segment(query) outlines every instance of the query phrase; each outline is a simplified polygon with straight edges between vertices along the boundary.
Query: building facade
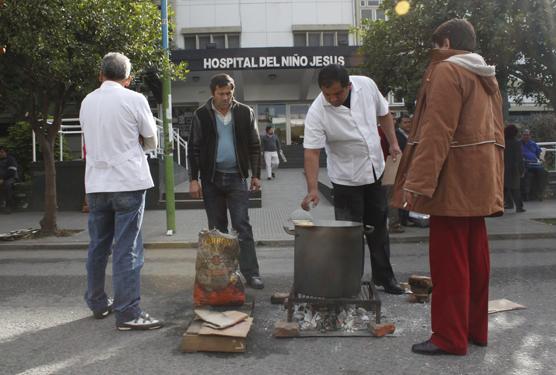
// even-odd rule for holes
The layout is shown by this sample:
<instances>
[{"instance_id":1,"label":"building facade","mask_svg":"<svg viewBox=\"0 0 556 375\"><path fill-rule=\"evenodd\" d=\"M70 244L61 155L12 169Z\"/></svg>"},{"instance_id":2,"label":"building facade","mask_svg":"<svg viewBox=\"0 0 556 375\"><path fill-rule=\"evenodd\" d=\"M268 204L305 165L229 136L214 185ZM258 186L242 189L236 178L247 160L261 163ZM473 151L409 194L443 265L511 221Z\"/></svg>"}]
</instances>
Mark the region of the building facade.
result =
<instances>
[{"instance_id":1,"label":"building facade","mask_svg":"<svg viewBox=\"0 0 556 375\"><path fill-rule=\"evenodd\" d=\"M378 8L380 1L376 0L172 0L171 4L174 10L176 28L173 43L172 58L175 62L188 61L190 72L185 82L174 82L172 86L173 123L187 139L193 110L210 98L209 80L212 75L222 72L230 74L236 82L236 98L254 108L261 133L269 125L273 126L283 144L300 144L303 140L304 119L310 104L320 91L316 82L318 70L329 63L336 63L355 68L363 61L357 53L358 40L354 28L358 26L363 18L378 19L385 16ZM394 107L402 108L403 103L392 103Z\"/></svg>"}]
</instances>

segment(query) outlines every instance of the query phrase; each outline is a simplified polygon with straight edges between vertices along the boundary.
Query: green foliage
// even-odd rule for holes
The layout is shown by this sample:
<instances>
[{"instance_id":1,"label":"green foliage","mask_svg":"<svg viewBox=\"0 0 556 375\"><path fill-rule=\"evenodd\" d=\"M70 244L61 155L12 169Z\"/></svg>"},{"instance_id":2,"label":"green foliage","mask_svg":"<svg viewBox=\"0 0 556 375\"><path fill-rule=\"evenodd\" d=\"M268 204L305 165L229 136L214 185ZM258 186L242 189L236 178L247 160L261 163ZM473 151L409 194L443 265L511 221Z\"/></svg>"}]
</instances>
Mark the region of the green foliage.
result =
<instances>
[{"instance_id":1,"label":"green foliage","mask_svg":"<svg viewBox=\"0 0 556 375\"><path fill-rule=\"evenodd\" d=\"M531 131L532 139L538 142L556 142L556 115L552 113L548 114L542 114L534 115L529 117L527 122L523 122L519 124L521 129L528 129Z\"/></svg>"},{"instance_id":2,"label":"green foliage","mask_svg":"<svg viewBox=\"0 0 556 375\"><path fill-rule=\"evenodd\" d=\"M5 141L6 148L8 147L10 154L16 158L20 169L20 173L26 180L29 175L30 168L32 161L32 127L27 121L21 121L11 125L8 129L8 134ZM66 140L64 138L63 155L63 160L66 161L71 160L71 154ZM57 136L54 148L55 152L55 160L59 160L59 138ZM37 145L37 157L39 160L42 156L39 145Z\"/></svg>"},{"instance_id":3,"label":"green foliage","mask_svg":"<svg viewBox=\"0 0 556 375\"><path fill-rule=\"evenodd\" d=\"M498 78L503 96L507 95L506 88L511 82L512 94L518 97L522 95L533 95L539 103L547 100L556 104L556 88L554 81L556 74L556 28L556 0L415 0L411 1L411 11L405 16L397 16L394 11L396 0L384 0L382 6L388 18L384 21L369 22L363 25L363 51L367 57L365 67L367 72L377 83L383 92L393 91L404 97L407 107L412 110L421 78L428 61L431 48L431 37L434 29L444 21L456 17L468 19L475 26L478 43L478 51L489 64L496 65Z\"/></svg>"},{"instance_id":4,"label":"green foliage","mask_svg":"<svg viewBox=\"0 0 556 375\"><path fill-rule=\"evenodd\" d=\"M28 177L30 165L32 161L32 131L31 126L28 122L22 121L17 123L16 123L8 128L8 135L6 141L6 145L9 149L10 154L16 158L22 176Z\"/></svg>"},{"instance_id":5,"label":"green foliage","mask_svg":"<svg viewBox=\"0 0 556 375\"><path fill-rule=\"evenodd\" d=\"M0 11L0 45L7 45L7 52L0 57L0 99L25 108L32 116L34 112L43 120L49 115L56 115L56 107L70 101L77 101L98 86L98 73L100 60L107 52L118 51L127 55L132 61L134 75L139 76L146 70L163 71L168 68L174 78L183 79L187 72L186 65L174 66L168 61L161 46L161 21L159 8L150 0L44 0L39 2L29 1L6 0Z\"/></svg>"},{"instance_id":6,"label":"green foliage","mask_svg":"<svg viewBox=\"0 0 556 375\"><path fill-rule=\"evenodd\" d=\"M46 233L56 233L56 218L55 143L67 103L79 103L87 93L98 87L99 64L105 54L112 51L122 52L131 59L133 67L132 72L136 77L141 77L143 71L168 72L175 78L183 78L187 72L185 64L175 67L170 62L161 46L161 16L157 5L151 0L49 0L33 1L1 0L0 5L0 46L6 46L6 52L0 56L0 110L8 108L27 120L33 129L42 148L45 173L45 215L41 221L41 229Z\"/></svg>"}]
</instances>

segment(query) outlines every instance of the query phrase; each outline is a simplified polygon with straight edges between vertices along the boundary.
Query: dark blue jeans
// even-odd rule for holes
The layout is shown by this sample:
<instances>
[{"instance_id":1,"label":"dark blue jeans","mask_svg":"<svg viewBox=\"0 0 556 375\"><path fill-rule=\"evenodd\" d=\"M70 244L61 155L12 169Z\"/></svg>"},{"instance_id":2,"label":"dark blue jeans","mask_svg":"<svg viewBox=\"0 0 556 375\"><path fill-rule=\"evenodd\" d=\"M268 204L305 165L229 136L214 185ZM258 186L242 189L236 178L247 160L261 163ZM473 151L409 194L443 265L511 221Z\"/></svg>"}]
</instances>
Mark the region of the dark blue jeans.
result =
<instances>
[{"instance_id":1,"label":"dark blue jeans","mask_svg":"<svg viewBox=\"0 0 556 375\"><path fill-rule=\"evenodd\" d=\"M106 268L109 256L113 252L113 277L114 308L117 324L126 322L137 318L141 312L139 305L140 299L140 271L144 262L141 228L145 204L145 190L137 191L87 194L90 213L88 221L90 240L87 263L88 284L85 299L90 309L94 312L103 310L107 305L107 295L105 291L105 278Z\"/></svg>"},{"instance_id":2,"label":"dark blue jeans","mask_svg":"<svg viewBox=\"0 0 556 375\"><path fill-rule=\"evenodd\" d=\"M259 275L259 267L256 254L252 228L249 221L248 211L249 203L249 192L246 179L242 178L240 174L236 173L224 173L216 172L213 181L205 180L202 181L202 189L209 228L211 229L215 228L224 233L228 233L228 216L227 211L229 210L232 226L233 229L237 232L240 246L240 270L246 278Z\"/></svg>"}]
</instances>

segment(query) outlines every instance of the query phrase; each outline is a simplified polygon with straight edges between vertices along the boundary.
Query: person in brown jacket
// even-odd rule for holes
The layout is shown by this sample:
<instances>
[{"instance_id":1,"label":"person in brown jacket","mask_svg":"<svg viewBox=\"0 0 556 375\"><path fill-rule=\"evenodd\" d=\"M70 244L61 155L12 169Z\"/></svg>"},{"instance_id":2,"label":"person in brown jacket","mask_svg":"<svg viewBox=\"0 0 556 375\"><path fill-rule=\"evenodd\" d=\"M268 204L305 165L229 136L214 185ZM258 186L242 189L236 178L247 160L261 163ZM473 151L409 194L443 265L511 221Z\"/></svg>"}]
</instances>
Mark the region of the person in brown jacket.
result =
<instances>
[{"instance_id":1,"label":"person in brown jacket","mask_svg":"<svg viewBox=\"0 0 556 375\"><path fill-rule=\"evenodd\" d=\"M473 53L477 39L473 27L467 20L453 19L440 25L433 34L432 38L436 48L432 51L432 60L425 73L418 97L415 116L397 175L392 202L393 206L431 215L430 222L429 259L433 286L431 307L432 335L428 341L413 345L412 351L421 354L447 354L466 355L468 342L480 346L487 346L488 315L489 255L488 241L484 217L503 214L504 137L501 98L493 66L488 66L480 55Z\"/></svg>"}]
</instances>

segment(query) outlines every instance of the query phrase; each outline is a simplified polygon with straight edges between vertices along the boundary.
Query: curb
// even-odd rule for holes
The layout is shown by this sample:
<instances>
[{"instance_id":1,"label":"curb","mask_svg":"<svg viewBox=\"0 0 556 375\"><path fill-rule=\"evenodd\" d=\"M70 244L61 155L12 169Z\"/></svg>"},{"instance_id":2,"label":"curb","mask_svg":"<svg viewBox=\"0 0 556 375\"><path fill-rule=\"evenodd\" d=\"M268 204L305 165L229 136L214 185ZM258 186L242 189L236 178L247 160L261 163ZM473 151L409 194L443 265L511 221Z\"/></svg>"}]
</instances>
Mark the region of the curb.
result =
<instances>
[{"instance_id":1,"label":"curb","mask_svg":"<svg viewBox=\"0 0 556 375\"><path fill-rule=\"evenodd\" d=\"M88 242L62 243L17 243L17 240L9 243L0 243L0 251L27 250L87 250L88 246ZM540 233L509 233L491 234L488 236L490 241L507 240L546 239L556 238L556 232L542 232ZM174 242L146 242L144 245L145 249L155 250L160 249L186 249L191 250L197 248L197 241L178 241ZM390 237L390 244L422 243L428 242L428 236L418 236L396 237L395 235ZM257 247L294 247L294 240L260 240L255 242Z\"/></svg>"}]
</instances>

